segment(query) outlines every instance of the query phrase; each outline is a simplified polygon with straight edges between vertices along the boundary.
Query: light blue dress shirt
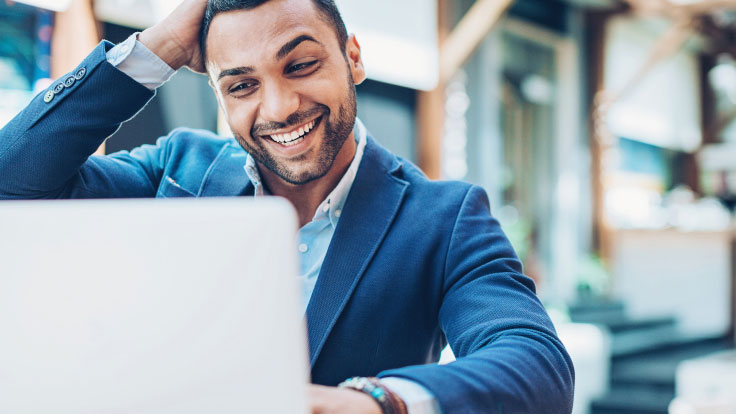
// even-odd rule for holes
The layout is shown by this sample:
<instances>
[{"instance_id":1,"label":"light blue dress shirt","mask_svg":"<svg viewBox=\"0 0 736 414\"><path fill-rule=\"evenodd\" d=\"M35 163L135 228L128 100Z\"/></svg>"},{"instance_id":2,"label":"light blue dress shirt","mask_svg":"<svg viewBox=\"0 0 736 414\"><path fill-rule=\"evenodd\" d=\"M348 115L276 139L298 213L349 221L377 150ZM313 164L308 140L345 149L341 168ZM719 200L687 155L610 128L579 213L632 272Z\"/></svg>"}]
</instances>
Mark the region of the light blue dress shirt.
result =
<instances>
[{"instance_id":1,"label":"light blue dress shirt","mask_svg":"<svg viewBox=\"0 0 736 414\"><path fill-rule=\"evenodd\" d=\"M349 167L334 189L318 207L311 221L303 226L298 233L299 243L297 247L301 262L301 273L299 277L301 283L302 301L302 311L305 313L330 243L349 192L358 170L367 140L367 132L365 127L357 117L353 133L357 144L355 155ZM440 410L436 400L426 388L412 381L390 377L380 380L388 387L399 395L407 405L409 414L438 414ZM255 189L254 196L258 197L268 195L263 185L257 165L252 156L248 155L244 169Z\"/></svg>"},{"instance_id":2,"label":"light blue dress shirt","mask_svg":"<svg viewBox=\"0 0 736 414\"><path fill-rule=\"evenodd\" d=\"M331 240L335 230L349 191L355 178L362 157L366 142L365 135L365 129L360 121L356 120L354 131L357 146L355 155L350 165L336 186L319 205L311 221L298 230L298 249L302 269L299 278L301 283L302 301L302 313L306 313L306 309L313 291ZM256 163L253 157L249 154L244 167L246 174L255 188L254 197L268 195L264 186Z\"/></svg>"},{"instance_id":3,"label":"light blue dress shirt","mask_svg":"<svg viewBox=\"0 0 736 414\"><path fill-rule=\"evenodd\" d=\"M361 121L357 118L353 133L357 144L355 156L346 172L333 190L319 206L312 220L298 231L298 248L301 265L300 279L302 290L302 311L305 313L330 243L349 192L357 172L367 140L367 131ZM109 63L149 89L154 90L171 78L175 71L149 49L137 40L137 32L107 52L107 59ZM407 404L408 414L439 414L441 411L436 399L426 388L412 381L394 377L382 378L381 382L397 394ZM255 188L254 197L267 195L256 163L252 156L248 155L244 169Z\"/></svg>"}]
</instances>

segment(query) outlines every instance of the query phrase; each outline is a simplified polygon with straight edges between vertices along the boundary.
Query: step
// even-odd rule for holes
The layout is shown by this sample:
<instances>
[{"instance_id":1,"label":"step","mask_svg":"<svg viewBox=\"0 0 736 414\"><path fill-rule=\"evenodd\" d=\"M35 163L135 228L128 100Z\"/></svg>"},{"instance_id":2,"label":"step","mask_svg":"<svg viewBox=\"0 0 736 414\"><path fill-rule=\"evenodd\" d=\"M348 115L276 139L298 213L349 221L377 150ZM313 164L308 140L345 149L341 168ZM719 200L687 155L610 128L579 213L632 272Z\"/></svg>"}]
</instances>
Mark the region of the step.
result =
<instances>
[{"instance_id":1,"label":"step","mask_svg":"<svg viewBox=\"0 0 736 414\"><path fill-rule=\"evenodd\" d=\"M653 317L636 319L627 317L619 320L612 321L607 324L606 325L612 334L616 334L620 332L628 332L638 330L646 330L668 326L669 327L674 327L677 322L676 318L669 316L662 317Z\"/></svg>"},{"instance_id":2,"label":"step","mask_svg":"<svg viewBox=\"0 0 736 414\"><path fill-rule=\"evenodd\" d=\"M574 321L581 323L590 323L600 325L608 329L612 334L640 330L648 330L665 326L674 327L677 323L676 317L668 316L662 316L639 318L633 318L627 315L618 315L620 316L602 318L594 317L590 318L586 317L582 317Z\"/></svg>"},{"instance_id":3,"label":"step","mask_svg":"<svg viewBox=\"0 0 736 414\"><path fill-rule=\"evenodd\" d=\"M663 325L641 330L622 331L611 336L611 353L614 358L616 357L646 353L667 348L684 341L683 334L679 331L675 325Z\"/></svg>"},{"instance_id":4,"label":"step","mask_svg":"<svg viewBox=\"0 0 736 414\"><path fill-rule=\"evenodd\" d=\"M608 394L600 398L594 400L591 404L591 414L607 414L611 413L624 414L667 414L668 407L675 395L674 391L664 391L640 387L617 387L611 389Z\"/></svg>"},{"instance_id":5,"label":"step","mask_svg":"<svg viewBox=\"0 0 736 414\"><path fill-rule=\"evenodd\" d=\"M612 341L612 364L627 358L642 357L650 357L659 355L663 352L670 352L674 353L681 352L685 355L691 355L691 348L696 348L701 346L705 349L712 349L711 346L724 348L728 348L728 339L724 336L708 336L685 334L673 327L666 326L650 330L627 332L613 336Z\"/></svg>"},{"instance_id":6,"label":"step","mask_svg":"<svg viewBox=\"0 0 736 414\"><path fill-rule=\"evenodd\" d=\"M727 338L720 337L708 337L692 339L688 342L682 341L678 346L662 349L645 354L614 358L611 363L611 382L612 386L621 385L646 385L659 387L663 389L670 389L674 390L676 369L681 361L725 350L730 348Z\"/></svg>"},{"instance_id":7,"label":"step","mask_svg":"<svg viewBox=\"0 0 736 414\"><path fill-rule=\"evenodd\" d=\"M608 300L582 300L568 306L568 312L573 322L590 323L598 323L603 320L614 319L625 316L625 306L622 301Z\"/></svg>"}]
</instances>

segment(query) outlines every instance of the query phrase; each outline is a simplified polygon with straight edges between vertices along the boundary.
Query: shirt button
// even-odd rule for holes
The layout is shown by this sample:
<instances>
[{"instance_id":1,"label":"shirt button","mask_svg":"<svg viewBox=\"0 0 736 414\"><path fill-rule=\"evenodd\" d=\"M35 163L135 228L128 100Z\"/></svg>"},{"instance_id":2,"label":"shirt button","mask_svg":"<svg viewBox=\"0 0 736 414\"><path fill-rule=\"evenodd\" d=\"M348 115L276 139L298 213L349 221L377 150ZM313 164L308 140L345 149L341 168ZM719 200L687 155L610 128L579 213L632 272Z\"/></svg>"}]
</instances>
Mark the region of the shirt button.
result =
<instances>
[{"instance_id":1,"label":"shirt button","mask_svg":"<svg viewBox=\"0 0 736 414\"><path fill-rule=\"evenodd\" d=\"M62 92L64 88L64 84L63 83L59 83L54 86L53 91L56 94L58 94Z\"/></svg>"},{"instance_id":2,"label":"shirt button","mask_svg":"<svg viewBox=\"0 0 736 414\"><path fill-rule=\"evenodd\" d=\"M45 103L49 103L53 100L55 95L53 91L51 90L49 90L44 96L44 101Z\"/></svg>"},{"instance_id":3,"label":"shirt button","mask_svg":"<svg viewBox=\"0 0 736 414\"><path fill-rule=\"evenodd\" d=\"M323 208L323 212L325 212L326 213L329 209L329 204L326 204Z\"/></svg>"},{"instance_id":4,"label":"shirt button","mask_svg":"<svg viewBox=\"0 0 736 414\"><path fill-rule=\"evenodd\" d=\"M64 86L68 88L69 88L74 85L75 81L76 83L76 78L73 76L69 76L64 82Z\"/></svg>"},{"instance_id":5,"label":"shirt button","mask_svg":"<svg viewBox=\"0 0 736 414\"><path fill-rule=\"evenodd\" d=\"M308 245L304 243L300 243L298 247L299 252L304 253L306 253L308 250Z\"/></svg>"},{"instance_id":6,"label":"shirt button","mask_svg":"<svg viewBox=\"0 0 736 414\"><path fill-rule=\"evenodd\" d=\"M337 209L334 213L335 217L339 218L341 214L341 210L339 209Z\"/></svg>"},{"instance_id":7,"label":"shirt button","mask_svg":"<svg viewBox=\"0 0 736 414\"><path fill-rule=\"evenodd\" d=\"M81 80L86 74L86 68L82 67L76 72L74 76L76 80Z\"/></svg>"}]
</instances>

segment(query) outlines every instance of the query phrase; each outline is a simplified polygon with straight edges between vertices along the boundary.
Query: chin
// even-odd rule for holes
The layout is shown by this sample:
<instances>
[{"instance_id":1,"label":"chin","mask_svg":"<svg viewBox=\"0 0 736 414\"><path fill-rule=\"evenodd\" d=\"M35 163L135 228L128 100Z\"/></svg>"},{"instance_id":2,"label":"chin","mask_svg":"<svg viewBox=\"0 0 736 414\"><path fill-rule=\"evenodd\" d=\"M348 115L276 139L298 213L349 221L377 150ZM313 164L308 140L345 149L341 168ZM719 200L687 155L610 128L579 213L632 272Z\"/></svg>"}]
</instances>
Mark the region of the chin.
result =
<instances>
[{"instance_id":1,"label":"chin","mask_svg":"<svg viewBox=\"0 0 736 414\"><path fill-rule=\"evenodd\" d=\"M278 171L272 171L287 183L294 185L303 185L319 179L325 176L329 170L320 171L316 168L305 171L292 171L286 168L280 167L279 166Z\"/></svg>"}]
</instances>

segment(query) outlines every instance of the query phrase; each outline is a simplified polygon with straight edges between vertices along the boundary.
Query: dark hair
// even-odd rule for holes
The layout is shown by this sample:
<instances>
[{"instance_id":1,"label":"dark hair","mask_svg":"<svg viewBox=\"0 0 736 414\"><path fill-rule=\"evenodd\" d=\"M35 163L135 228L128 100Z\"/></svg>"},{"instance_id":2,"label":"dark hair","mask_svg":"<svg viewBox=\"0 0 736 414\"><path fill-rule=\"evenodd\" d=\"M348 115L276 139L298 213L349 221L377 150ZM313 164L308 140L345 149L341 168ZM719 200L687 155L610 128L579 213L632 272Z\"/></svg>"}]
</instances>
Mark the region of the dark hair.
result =
<instances>
[{"instance_id":1,"label":"dark hair","mask_svg":"<svg viewBox=\"0 0 736 414\"><path fill-rule=\"evenodd\" d=\"M270 0L209 0L206 9L200 32L200 46L203 59L206 60L206 41L210 26L212 21L216 15L225 12L239 10L246 10L255 8ZM323 18L328 24L332 25L336 33L337 39L344 54L348 36L347 30L334 0L311 0Z\"/></svg>"}]
</instances>

